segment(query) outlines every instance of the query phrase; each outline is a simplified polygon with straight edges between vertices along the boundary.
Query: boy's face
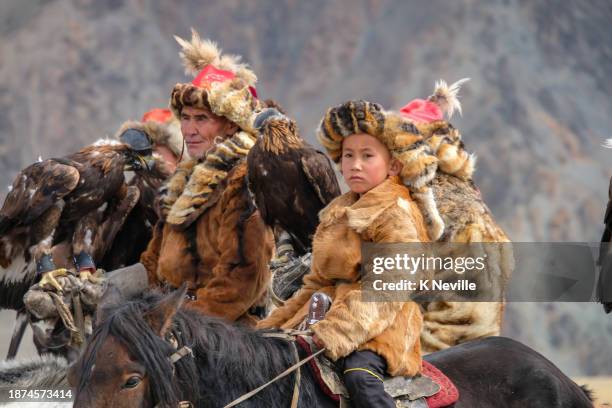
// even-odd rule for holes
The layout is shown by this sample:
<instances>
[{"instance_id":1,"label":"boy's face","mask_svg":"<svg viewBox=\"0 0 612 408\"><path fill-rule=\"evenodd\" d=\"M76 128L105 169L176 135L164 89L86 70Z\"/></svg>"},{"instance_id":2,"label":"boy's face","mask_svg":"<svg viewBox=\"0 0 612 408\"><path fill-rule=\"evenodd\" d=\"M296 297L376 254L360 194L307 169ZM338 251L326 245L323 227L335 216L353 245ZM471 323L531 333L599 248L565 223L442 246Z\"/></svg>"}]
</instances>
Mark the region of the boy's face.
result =
<instances>
[{"instance_id":1,"label":"boy's face","mask_svg":"<svg viewBox=\"0 0 612 408\"><path fill-rule=\"evenodd\" d=\"M180 115L181 130L190 156L197 159L202 158L215 142L215 137L225 138L236 130L236 126L223 117L215 115L207 109L184 106Z\"/></svg>"},{"instance_id":2,"label":"boy's face","mask_svg":"<svg viewBox=\"0 0 612 408\"><path fill-rule=\"evenodd\" d=\"M386 147L374 137L364 133L348 136L343 141L342 147L341 170L344 178L351 191L361 194L370 190L380 184L390 175L398 175L401 168L398 162L391 159L390 153Z\"/></svg>"}]
</instances>

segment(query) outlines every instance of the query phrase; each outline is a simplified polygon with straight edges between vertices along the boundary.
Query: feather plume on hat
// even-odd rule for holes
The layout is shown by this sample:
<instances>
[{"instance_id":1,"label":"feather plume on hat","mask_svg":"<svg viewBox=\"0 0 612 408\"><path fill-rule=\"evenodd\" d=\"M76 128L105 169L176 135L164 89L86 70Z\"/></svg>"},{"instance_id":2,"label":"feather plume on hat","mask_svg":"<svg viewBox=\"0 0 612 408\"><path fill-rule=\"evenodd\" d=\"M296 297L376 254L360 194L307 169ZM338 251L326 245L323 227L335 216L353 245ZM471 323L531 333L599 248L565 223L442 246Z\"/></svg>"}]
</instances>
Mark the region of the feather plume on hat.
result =
<instances>
[{"instance_id":1,"label":"feather plume on hat","mask_svg":"<svg viewBox=\"0 0 612 408\"><path fill-rule=\"evenodd\" d=\"M175 35L174 38L182 48L179 54L185 67L185 74L196 76L206 65L213 65L215 68L232 72L237 77L243 80L247 85L252 86L257 82L257 77L246 63L241 62L241 56L228 54L223 55L221 50L215 42L207 39L203 40L194 28L191 29L192 37L189 41Z\"/></svg>"},{"instance_id":2,"label":"feather plume on hat","mask_svg":"<svg viewBox=\"0 0 612 408\"><path fill-rule=\"evenodd\" d=\"M428 97L428 100L438 105L444 114L450 119L456 110L461 116L462 112L462 108L458 96L459 90L463 84L470 80L470 78L463 78L448 86L445 80L436 81L434 91L434 93Z\"/></svg>"}]
</instances>

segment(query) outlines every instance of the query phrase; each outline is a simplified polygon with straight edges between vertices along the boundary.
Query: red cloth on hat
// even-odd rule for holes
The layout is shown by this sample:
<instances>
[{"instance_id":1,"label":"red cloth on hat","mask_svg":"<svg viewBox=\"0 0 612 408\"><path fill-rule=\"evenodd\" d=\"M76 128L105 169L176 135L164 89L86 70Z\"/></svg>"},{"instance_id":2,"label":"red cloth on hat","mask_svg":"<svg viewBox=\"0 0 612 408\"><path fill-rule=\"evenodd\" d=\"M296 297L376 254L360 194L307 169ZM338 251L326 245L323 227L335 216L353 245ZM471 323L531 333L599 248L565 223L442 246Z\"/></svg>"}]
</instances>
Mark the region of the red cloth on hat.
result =
<instances>
[{"instance_id":1,"label":"red cloth on hat","mask_svg":"<svg viewBox=\"0 0 612 408\"><path fill-rule=\"evenodd\" d=\"M224 82L233 79L235 76L235 74L229 71L218 69L212 65L209 64L203 68L200 72L192 82L192 84L198 87L208 88L212 83L217 82Z\"/></svg>"},{"instance_id":2,"label":"red cloth on hat","mask_svg":"<svg viewBox=\"0 0 612 408\"><path fill-rule=\"evenodd\" d=\"M428 123L439 120L443 120L443 113L439 106L434 103L433 102L421 99L415 99L400 109L400 114L416 122Z\"/></svg>"},{"instance_id":3,"label":"red cloth on hat","mask_svg":"<svg viewBox=\"0 0 612 408\"><path fill-rule=\"evenodd\" d=\"M234 79L236 75L230 71L224 70L219 69L209 64L203 68L200 72L192 82L192 84L198 87L207 88L214 82L223 82ZM248 88L253 97L257 98L257 93L255 87L249 86Z\"/></svg>"},{"instance_id":4,"label":"red cloth on hat","mask_svg":"<svg viewBox=\"0 0 612 408\"><path fill-rule=\"evenodd\" d=\"M141 122L153 121L158 122L164 124L168 122L172 117L172 113L169 109L165 108L155 108L145 113L142 117Z\"/></svg>"}]
</instances>

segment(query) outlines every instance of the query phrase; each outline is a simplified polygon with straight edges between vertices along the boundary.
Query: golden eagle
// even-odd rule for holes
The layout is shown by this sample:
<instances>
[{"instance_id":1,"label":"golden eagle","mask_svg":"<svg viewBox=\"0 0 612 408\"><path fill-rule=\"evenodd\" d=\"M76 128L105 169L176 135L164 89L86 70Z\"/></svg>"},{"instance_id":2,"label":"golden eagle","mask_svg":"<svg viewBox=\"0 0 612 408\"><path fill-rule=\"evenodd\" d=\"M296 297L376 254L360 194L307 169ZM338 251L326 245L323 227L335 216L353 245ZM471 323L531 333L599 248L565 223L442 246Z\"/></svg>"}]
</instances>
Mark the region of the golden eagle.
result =
<instances>
[{"instance_id":1,"label":"golden eagle","mask_svg":"<svg viewBox=\"0 0 612 408\"><path fill-rule=\"evenodd\" d=\"M297 255L302 255L310 251L312 238L318 224L318 212L341 193L331 162L326 155L310 146L300 137L295 122L273 108L267 108L257 115L254 121L254 126L261 134L247 156L249 189L253 195L255 203L265 223L272 227L280 227L291 235Z\"/></svg>"},{"instance_id":2,"label":"golden eagle","mask_svg":"<svg viewBox=\"0 0 612 408\"><path fill-rule=\"evenodd\" d=\"M53 276L66 273L66 269L57 269L52 255L57 244L68 243L68 254L74 257L77 271L87 271L96 268L91 257L105 250L99 247L108 245L103 236L111 230L116 231L140 197L137 187L127 187L123 170L142 172L148 168L147 159L151 153L150 143L144 132L133 130L127 130L123 143L112 140L101 140L69 156L41 161L30 165L19 173L13 183L0 211L0 308L22 309L23 305L22 296L44 274L42 282L60 288ZM117 209L121 210L114 215L110 214ZM65 260L55 259L64 265Z\"/></svg>"},{"instance_id":3,"label":"golden eagle","mask_svg":"<svg viewBox=\"0 0 612 408\"><path fill-rule=\"evenodd\" d=\"M111 247L103 253L103 257L98 263L100 267L106 270L112 270L137 263L152 237L153 229L158 220L157 202L160 188L163 184L173 173L177 163L188 156L181 132L179 122L173 116L169 109L156 108L145 113L140 121L128 121L123 124L115 135L116 140L122 140L125 136L127 130L132 129L140 130L146 134L150 142L153 153L153 163L148 171L135 174L128 183L129 187L136 187L140 194L138 201L123 223L112 241Z\"/></svg>"}]
</instances>

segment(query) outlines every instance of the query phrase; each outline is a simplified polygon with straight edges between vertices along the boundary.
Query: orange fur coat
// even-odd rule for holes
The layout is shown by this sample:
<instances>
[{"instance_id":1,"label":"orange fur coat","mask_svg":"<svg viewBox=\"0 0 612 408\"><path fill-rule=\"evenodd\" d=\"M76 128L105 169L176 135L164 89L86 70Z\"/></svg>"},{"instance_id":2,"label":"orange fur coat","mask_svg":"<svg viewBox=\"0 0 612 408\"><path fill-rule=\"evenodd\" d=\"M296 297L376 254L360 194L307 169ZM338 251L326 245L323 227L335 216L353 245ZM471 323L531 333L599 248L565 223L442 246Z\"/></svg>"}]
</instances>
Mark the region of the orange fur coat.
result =
<instances>
[{"instance_id":1,"label":"orange fur coat","mask_svg":"<svg viewBox=\"0 0 612 408\"><path fill-rule=\"evenodd\" d=\"M313 325L312 329L327 347L327 356L334 360L346 356L356 350L372 350L386 359L388 372L392 375L414 375L420 371L421 363L420 335L423 319L418 305L412 302L361 302L360 274L362 241L384 243L429 241L422 216L406 188L400 184L398 178L392 177L361 196L351 192L334 199L320 214L320 223L313 239L313 258L311 270L304 278L304 286L287 302L258 324L259 328L295 328L303 321L307 313L311 296L318 291L324 292L333 298L333 303L324 320Z\"/></svg>"}]
</instances>

